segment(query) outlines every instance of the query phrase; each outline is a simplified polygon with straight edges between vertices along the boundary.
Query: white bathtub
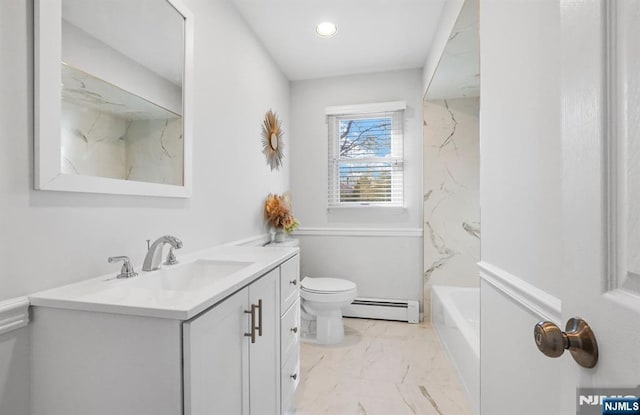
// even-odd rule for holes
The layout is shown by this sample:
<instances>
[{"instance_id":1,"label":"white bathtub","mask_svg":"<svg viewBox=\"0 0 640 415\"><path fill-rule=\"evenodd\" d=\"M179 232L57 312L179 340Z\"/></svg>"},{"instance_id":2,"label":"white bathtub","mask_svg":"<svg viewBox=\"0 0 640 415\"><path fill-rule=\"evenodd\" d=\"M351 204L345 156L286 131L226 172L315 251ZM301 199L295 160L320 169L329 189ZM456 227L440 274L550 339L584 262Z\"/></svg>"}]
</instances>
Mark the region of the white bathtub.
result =
<instances>
[{"instance_id":1,"label":"white bathtub","mask_svg":"<svg viewBox=\"0 0 640 415\"><path fill-rule=\"evenodd\" d=\"M475 413L479 414L480 375L479 371L480 361L480 315L479 288L473 288L446 286L432 286L431 313L433 323L467 393Z\"/></svg>"}]
</instances>

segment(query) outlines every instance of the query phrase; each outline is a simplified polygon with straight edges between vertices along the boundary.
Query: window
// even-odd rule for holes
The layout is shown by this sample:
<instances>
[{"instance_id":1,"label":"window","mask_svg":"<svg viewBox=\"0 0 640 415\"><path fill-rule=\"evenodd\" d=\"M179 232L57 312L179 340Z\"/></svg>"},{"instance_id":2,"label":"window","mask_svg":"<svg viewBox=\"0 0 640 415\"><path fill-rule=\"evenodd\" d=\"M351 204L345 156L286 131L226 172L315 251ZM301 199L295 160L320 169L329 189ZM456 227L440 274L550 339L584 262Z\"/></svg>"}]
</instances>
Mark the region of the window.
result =
<instances>
[{"instance_id":1,"label":"window","mask_svg":"<svg viewBox=\"0 0 640 415\"><path fill-rule=\"evenodd\" d=\"M370 206L403 206L403 150L404 102L376 104L327 108L329 140L329 168L328 193L329 207Z\"/></svg>"}]
</instances>

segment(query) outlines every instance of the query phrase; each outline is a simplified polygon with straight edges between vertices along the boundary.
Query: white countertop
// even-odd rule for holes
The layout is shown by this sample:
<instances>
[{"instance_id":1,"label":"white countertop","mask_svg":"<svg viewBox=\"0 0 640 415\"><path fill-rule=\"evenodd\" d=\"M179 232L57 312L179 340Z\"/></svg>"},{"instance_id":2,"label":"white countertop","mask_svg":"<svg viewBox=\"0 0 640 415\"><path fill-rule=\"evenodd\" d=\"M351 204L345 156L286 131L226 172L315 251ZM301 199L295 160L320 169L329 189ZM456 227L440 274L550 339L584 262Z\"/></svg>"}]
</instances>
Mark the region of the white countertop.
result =
<instances>
[{"instance_id":1,"label":"white countertop","mask_svg":"<svg viewBox=\"0 0 640 415\"><path fill-rule=\"evenodd\" d=\"M220 246L186 255L180 255L180 251L175 251L181 263L171 266L165 266L166 269L176 268L200 260L251 262L252 264L238 271L216 280L196 291L177 291L158 287L153 284L140 284L145 278L153 279L155 271L144 272L136 269L139 275L129 279L115 279L119 266L110 274L29 295L31 305L36 306L121 314L182 320L188 320L255 280L299 252L299 248L284 247L267 249L260 247L228 246Z\"/></svg>"}]
</instances>

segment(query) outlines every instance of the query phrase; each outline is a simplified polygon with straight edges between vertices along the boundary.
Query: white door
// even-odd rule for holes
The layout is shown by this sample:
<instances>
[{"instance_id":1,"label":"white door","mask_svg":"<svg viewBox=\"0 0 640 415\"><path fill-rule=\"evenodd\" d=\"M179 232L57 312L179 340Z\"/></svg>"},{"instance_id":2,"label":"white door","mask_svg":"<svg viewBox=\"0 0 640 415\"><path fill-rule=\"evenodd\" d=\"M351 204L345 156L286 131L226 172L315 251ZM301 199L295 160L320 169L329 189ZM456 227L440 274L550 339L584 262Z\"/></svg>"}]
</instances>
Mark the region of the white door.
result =
<instances>
[{"instance_id":1,"label":"white door","mask_svg":"<svg viewBox=\"0 0 640 415\"><path fill-rule=\"evenodd\" d=\"M634 388L640 384L640 84L640 2L636 0L561 0L562 75L561 79L562 107L563 181L564 264L562 310L564 323L573 316L580 316L591 326L599 345L599 361L593 369L582 368L571 360L569 365L558 362L564 373L562 400L562 414L602 413L602 405L587 409L589 397L577 400L576 389L610 387L627 394L622 388ZM604 390L604 395L616 392ZM576 401L583 402L576 409Z\"/></svg>"}]
</instances>

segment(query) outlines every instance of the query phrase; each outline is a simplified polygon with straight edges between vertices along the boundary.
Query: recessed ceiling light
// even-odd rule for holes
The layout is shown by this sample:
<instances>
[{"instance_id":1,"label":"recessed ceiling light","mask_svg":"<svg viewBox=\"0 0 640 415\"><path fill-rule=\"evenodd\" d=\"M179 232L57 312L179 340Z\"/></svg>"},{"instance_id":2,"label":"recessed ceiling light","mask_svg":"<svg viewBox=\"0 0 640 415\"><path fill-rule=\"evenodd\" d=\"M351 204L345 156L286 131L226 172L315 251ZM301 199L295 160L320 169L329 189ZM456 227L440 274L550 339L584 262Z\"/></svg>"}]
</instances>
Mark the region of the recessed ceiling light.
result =
<instances>
[{"instance_id":1,"label":"recessed ceiling light","mask_svg":"<svg viewBox=\"0 0 640 415\"><path fill-rule=\"evenodd\" d=\"M322 22L316 26L316 32L319 36L324 37L330 37L336 34L337 30L337 28L335 24L331 22Z\"/></svg>"}]
</instances>

